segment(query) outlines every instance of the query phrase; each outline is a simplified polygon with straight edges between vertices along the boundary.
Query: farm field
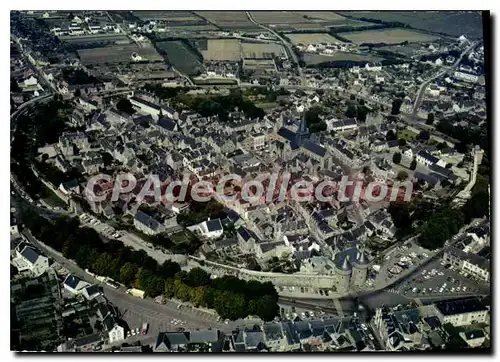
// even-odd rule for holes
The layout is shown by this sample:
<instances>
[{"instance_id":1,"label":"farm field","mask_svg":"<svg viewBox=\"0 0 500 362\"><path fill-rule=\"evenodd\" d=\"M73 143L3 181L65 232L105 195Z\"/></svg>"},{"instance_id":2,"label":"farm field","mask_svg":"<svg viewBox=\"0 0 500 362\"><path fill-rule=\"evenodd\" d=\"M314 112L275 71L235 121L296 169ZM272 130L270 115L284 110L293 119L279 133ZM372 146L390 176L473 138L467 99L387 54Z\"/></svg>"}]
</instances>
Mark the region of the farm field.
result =
<instances>
[{"instance_id":1,"label":"farm field","mask_svg":"<svg viewBox=\"0 0 500 362\"><path fill-rule=\"evenodd\" d=\"M108 44L119 43L124 44L132 42L125 35L107 34L99 34L97 35L69 36L60 36L59 40L78 46L84 46L88 44L90 48L91 47L96 47L97 44L103 46Z\"/></svg>"},{"instance_id":2,"label":"farm field","mask_svg":"<svg viewBox=\"0 0 500 362\"><path fill-rule=\"evenodd\" d=\"M341 11L340 14L357 18L375 19L388 22L398 22L406 24L416 29L425 30L438 33L446 34L454 37L458 37L463 34L472 38L481 38L483 34L481 13L477 12L440 11L388 12L366 11Z\"/></svg>"},{"instance_id":3,"label":"farm field","mask_svg":"<svg viewBox=\"0 0 500 362\"><path fill-rule=\"evenodd\" d=\"M270 59L257 59L259 60L251 59L245 59L243 62L243 68L246 70L250 70L268 72L277 72L276 64L275 64L274 60Z\"/></svg>"},{"instance_id":4,"label":"farm field","mask_svg":"<svg viewBox=\"0 0 500 362\"><path fill-rule=\"evenodd\" d=\"M383 43L390 44L401 43L405 41L412 42L430 42L440 38L438 36L422 33L418 31L404 29L402 28L391 28L389 29L371 30L340 33L338 35L343 37L356 44L371 43Z\"/></svg>"},{"instance_id":5,"label":"farm field","mask_svg":"<svg viewBox=\"0 0 500 362\"><path fill-rule=\"evenodd\" d=\"M414 55L416 51L420 50L421 46L417 44L410 44L406 45L400 45L384 46L376 49L379 50L389 51L391 52L403 55L403 56L410 57Z\"/></svg>"},{"instance_id":6,"label":"farm field","mask_svg":"<svg viewBox=\"0 0 500 362\"><path fill-rule=\"evenodd\" d=\"M263 59L271 59L277 56L282 56L284 53L286 56L286 51L283 46L279 44L269 43L241 43L244 58Z\"/></svg>"},{"instance_id":7,"label":"farm field","mask_svg":"<svg viewBox=\"0 0 500 362\"><path fill-rule=\"evenodd\" d=\"M164 42L159 42L156 44L159 49L166 54L169 63L177 69L184 73L191 75L195 74L199 71L203 71L203 66L202 62L198 59L197 55L192 52L187 46L180 41L166 41Z\"/></svg>"},{"instance_id":8,"label":"farm field","mask_svg":"<svg viewBox=\"0 0 500 362\"><path fill-rule=\"evenodd\" d=\"M264 24L270 25L283 31L306 30L310 30L325 31L329 28L333 28L341 26L365 26L371 24L357 20L352 20L330 11L253 11L251 13L255 20Z\"/></svg>"},{"instance_id":9,"label":"farm field","mask_svg":"<svg viewBox=\"0 0 500 362\"><path fill-rule=\"evenodd\" d=\"M212 24L192 24L192 25L184 23L179 23L181 24L169 24L169 30L172 32L195 32L210 31L214 31L218 30L218 28ZM194 36L195 34L191 35Z\"/></svg>"},{"instance_id":10,"label":"farm field","mask_svg":"<svg viewBox=\"0 0 500 362\"><path fill-rule=\"evenodd\" d=\"M137 11L133 11L133 15L143 21L149 20L164 21L176 21L180 22L185 21L198 21L203 20L192 12L188 11L151 11L139 10Z\"/></svg>"},{"instance_id":11,"label":"farm field","mask_svg":"<svg viewBox=\"0 0 500 362\"><path fill-rule=\"evenodd\" d=\"M194 78L193 80L196 85L201 85L199 86L208 85L236 85L237 81L233 79L225 78Z\"/></svg>"},{"instance_id":12,"label":"farm field","mask_svg":"<svg viewBox=\"0 0 500 362\"><path fill-rule=\"evenodd\" d=\"M117 45L113 46L89 49L83 49L76 51L84 64L104 64L127 63L131 63L132 61L131 57L132 53L136 53L142 57L142 58L152 62L157 61L162 61L163 59L153 47L139 47L134 44L130 44L126 45Z\"/></svg>"},{"instance_id":13,"label":"farm field","mask_svg":"<svg viewBox=\"0 0 500 362\"><path fill-rule=\"evenodd\" d=\"M206 50L201 50L202 55L205 60L216 60L239 61L241 58L241 45L239 39L207 39L207 45Z\"/></svg>"},{"instance_id":14,"label":"farm field","mask_svg":"<svg viewBox=\"0 0 500 362\"><path fill-rule=\"evenodd\" d=\"M309 34L303 33L297 33L295 34L291 33L286 35L290 40L293 44L303 44L303 45L323 43L339 43L340 41L332 36L326 33L313 33Z\"/></svg>"},{"instance_id":15,"label":"farm field","mask_svg":"<svg viewBox=\"0 0 500 362\"><path fill-rule=\"evenodd\" d=\"M256 25L249 20L246 15L245 11L196 11L195 14L205 19L211 23L223 29L231 29L235 30L239 29L244 30L254 30L259 31L261 28Z\"/></svg>"},{"instance_id":16,"label":"farm field","mask_svg":"<svg viewBox=\"0 0 500 362\"><path fill-rule=\"evenodd\" d=\"M345 52L338 52L331 55L325 55L309 53L304 53L303 58L304 62L308 65L313 65L327 62L338 61L345 61L368 62L380 62L384 58L371 55L358 54Z\"/></svg>"}]
</instances>

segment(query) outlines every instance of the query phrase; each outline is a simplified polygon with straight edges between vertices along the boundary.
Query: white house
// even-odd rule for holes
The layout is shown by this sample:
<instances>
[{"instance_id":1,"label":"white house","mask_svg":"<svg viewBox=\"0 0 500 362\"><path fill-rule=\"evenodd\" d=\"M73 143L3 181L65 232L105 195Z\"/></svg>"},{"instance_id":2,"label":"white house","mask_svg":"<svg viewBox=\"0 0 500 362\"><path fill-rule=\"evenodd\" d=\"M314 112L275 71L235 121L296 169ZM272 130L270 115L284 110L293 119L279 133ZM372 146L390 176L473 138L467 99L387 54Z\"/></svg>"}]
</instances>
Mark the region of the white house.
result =
<instances>
[{"instance_id":1,"label":"white house","mask_svg":"<svg viewBox=\"0 0 500 362\"><path fill-rule=\"evenodd\" d=\"M197 225L187 228L191 231L198 232L205 237L209 239L215 239L221 237L223 234L223 227L220 219L216 219L212 220L208 220L203 222Z\"/></svg>"},{"instance_id":2,"label":"white house","mask_svg":"<svg viewBox=\"0 0 500 362\"><path fill-rule=\"evenodd\" d=\"M102 294L98 286L96 285L91 285L84 288L82 294L87 300L91 300Z\"/></svg>"},{"instance_id":3,"label":"white house","mask_svg":"<svg viewBox=\"0 0 500 362\"><path fill-rule=\"evenodd\" d=\"M441 320L442 324L451 323L454 327L470 325L474 323L486 323L489 319L489 310L476 296L468 298L457 300L442 301L435 303L437 317Z\"/></svg>"},{"instance_id":4,"label":"white house","mask_svg":"<svg viewBox=\"0 0 500 362\"><path fill-rule=\"evenodd\" d=\"M82 293L83 289L89 286L90 286L90 284L71 274L69 274L65 279L63 283L64 288L72 293L72 294L77 295Z\"/></svg>"},{"instance_id":5,"label":"white house","mask_svg":"<svg viewBox=\"0 0 500 362\"><path fill-rule=\"evenodd\" d=\"M411 148L407 148L404 152L403 150L403 155L411 159L413 159L414 155L413 150Z\"/></svg>"},{"instance_id":6,"label":"white house","mask_svg":"<svg viewBox=\"0 0 500 362\"><path fill-rule=\"evenodd\" d=\"M459 79L462 80L469 82L475 83L478 82L479 78L479 76L474 74L458 71L455 71L454 76Z\"/></svg>"},{"instance_id":7,"label":"white house","mask_svg":"<svg viewBox=\"0 0 500 362\"><path fill-rule=\"evenodd\" d=\"M440 160L436 157L422 150L417 153L416 158L417 162L418 162L426 166L429 166L433 164L437 164L439 161Z\"/></svg>"},{"instance_id":8,"label":"white house","mask_svg":"<svg viewBox=\"0 0 500 362\"><path fill-rule=\"evenodd\" d=\"M43 274L49 267L49 263L48 258L39 254L34 248L23 243L21 243L16 250L16 256L13 262L14 266L18 269L19 272L28 271L32 273L35 278Z\"/></svg>"},{"instance_id":9,"label":"white house","mask_svg":"<svg viewBox=\"0 0 500 362\"><path fill-rule=\"evenodd\" d=\"M138 210L134 219L134 226L139 230L147 235L155 235L164 232L164 226L159 222L155 219L148 215Z\"/></svg>"}]
</instances>

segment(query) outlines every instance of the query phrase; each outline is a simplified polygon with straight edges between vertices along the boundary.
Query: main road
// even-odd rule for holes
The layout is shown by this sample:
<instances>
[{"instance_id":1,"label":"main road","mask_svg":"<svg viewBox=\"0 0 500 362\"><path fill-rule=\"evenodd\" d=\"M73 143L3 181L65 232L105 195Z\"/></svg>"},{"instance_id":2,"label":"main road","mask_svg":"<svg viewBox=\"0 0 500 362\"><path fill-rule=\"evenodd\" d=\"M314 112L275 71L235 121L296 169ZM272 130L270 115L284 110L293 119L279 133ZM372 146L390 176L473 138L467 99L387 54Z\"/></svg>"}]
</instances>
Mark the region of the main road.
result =
<instances>
[{"instance_id":1,"label":"main road","mask_svg":"<svg viewBox=\"0 0 500 362\"><path fill-rule=\"evenodd\" d=\"M291 44L279 34L271 28L257 22L252 16L250 11L247 11L246 13L249 20L256 25L270 32L275 35L278 39L280 39L283 44L287 49L294 61L297 65L297 70L298 70L302 85L306 85L306 81L301 67L299 63L299 60L297 56L293 50Z\"/></svg>"},{"instance_id":2,"label":"main road","mask_svg":"<svg viewBox=\"0 0 500 362\"><path fill-rule=\"evenodd\" d=\"M443 70L427 80L422 83L420 87L413 107L412 114L414 117L417 113L419 108L420 108L425 91L430 82L439 77L456 68L460 63L465 55L466 55L471 51L477 46L479 42L475 42L462 52L460 56L455 63L451 66Z\"/></svg>"}]
</instances>

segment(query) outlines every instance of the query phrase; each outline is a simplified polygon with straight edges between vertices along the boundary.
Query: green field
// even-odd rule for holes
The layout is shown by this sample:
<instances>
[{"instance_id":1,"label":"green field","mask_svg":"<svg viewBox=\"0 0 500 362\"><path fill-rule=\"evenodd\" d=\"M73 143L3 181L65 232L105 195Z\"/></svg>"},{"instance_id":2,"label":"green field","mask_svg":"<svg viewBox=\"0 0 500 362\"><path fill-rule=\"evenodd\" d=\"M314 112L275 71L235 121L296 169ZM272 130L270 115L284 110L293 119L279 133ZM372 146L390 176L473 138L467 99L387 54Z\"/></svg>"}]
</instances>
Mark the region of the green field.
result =
<instances>
[{"instance_id":1,"label":"green field","mask_svg":"<svg viewBox=\"0 0 500 362\"><path fill-rule=\"evenodd\" d=\"M482 23L482 17L480 12L464 11L393 11L389 12L371 11L340 11L339 14L352 17L358 19L373 19L388 22L397 22L409 25L413 28L423 30L450 35L454 37L458 37L463 34L472 38L480 38L483 36Z\"/></svg>"},{"instance_id":2,"label":"green field","mask_svg":"<svg viewBox=\"0 0 500 362\"><path fill-rule=\"evenodd\" d=\"M380 62L384 58L370 55L352 53L344 52L338 52L331 55L325 55L309 53L304 53L303 58L304 62L308 65L312 65L329 62L338 61L346 61L369 62Z\"/></svg>"},{"instance_id":3,"label":"green field","mask_svg":"<svg viewBox=\"0 0 500 362\"><path fill-rule=\"evenodd\" d=\"M430 42L439 39L439 37L421 32L402 28L391 28L387 29L383 29L359 31L340 33L338 35L356 44L371 43L376 43L395 44L402 43L406 41L411 43L414 42Z\"/></svg>"},{"instance_id":4,"label":"green field","mask_svg":"<svg viewBox=\"0 0 500 362\"><path fill-rule=\"evenodd\" d=\"M188 75L194 75L198 73L203 71L203 65L197 55L192 51L181 41L167 41L155 43L160 51L166 55L169 63L182 72Z\"/></svg>"},{"instance_id":5,"label":"green field","mask_svg":"<svg viewBox=\"0 0 500 362\"><path fill-rule=\"evenodd\" d=\"M41 195L41 199L47 204L52 207L58 207L65 208L69 206L51 190L47 187L43 185Z\"/></svg>"}]
</instances>

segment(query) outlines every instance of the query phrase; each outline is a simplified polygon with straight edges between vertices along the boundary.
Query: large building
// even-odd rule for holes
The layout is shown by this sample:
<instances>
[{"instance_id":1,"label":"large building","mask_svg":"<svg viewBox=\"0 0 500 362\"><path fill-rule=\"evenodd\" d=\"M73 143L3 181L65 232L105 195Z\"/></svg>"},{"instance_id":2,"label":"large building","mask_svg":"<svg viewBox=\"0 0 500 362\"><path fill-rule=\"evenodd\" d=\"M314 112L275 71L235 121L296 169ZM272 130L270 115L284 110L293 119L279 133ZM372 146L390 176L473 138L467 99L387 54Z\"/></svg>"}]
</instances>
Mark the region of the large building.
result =
<instances>
[{"instance_id":1,"label":"large building","mask_svg":"<svg viewBox=\"0 0 500 362\"><path fill-rule=\"evenodd\" d=\"M465 326L477 323L484 323L488 321L489 317L489 309L476 297L472 297L468 298L455 300L448 300L435 303L438 318L441 320L442 324L450 323L454 326Z\"/></svg>"},{"instance_id":2,"label":"large building","mask_svg":"<svg viewBox=\"0 0 500 362\"><path fill-rule=\"evenodd\" d=\"M464 251L450 245L444 252L442 260L446 263L451 265L455 268L471 275L485 282L489 282L490 278L490 261L487 259L477 254L464 252Z\"/></svg>"},{"instance_id":3,"label":"large building","mask_svg":"<svg viewBox=\"0 0 500 362\"><path fill-rule=\"evenodd\" d=\"M360 287L366 282L369 264L367 257L364 250L355 247L343 251L336 254L334 259L335 267L335 274L338 278L337 289L338 292L346 292L352 287Z\"/></svg>"},{"instance_id":4,"label":"large building","mask_svg":"<svg viewBox=\"0 0 500 362\"><path fill-rule=\"evenodd\" d=\"M302 152L311 157L324 164L325 158L327 152L326 148L309 140L309 131L307 127L307 123L305 117L305 113L303 113L297 132L295 132L285 127L281 127L277 133L278 139L274 143L273 151L275 152L286 161L292 159L297 155Z\"/></svg>"},{"instance_id":5,"label":"large building","mask_svg":"<svg viewBox=\"0 0 500 362\"><path fill-rule=\"evenodd\" d=\"M134 219L134 226L140 231L147 235L155 235L164 232L165 229L163 225L155 219L148 215L138 210Z\"/></svg>"}]
</instances>

